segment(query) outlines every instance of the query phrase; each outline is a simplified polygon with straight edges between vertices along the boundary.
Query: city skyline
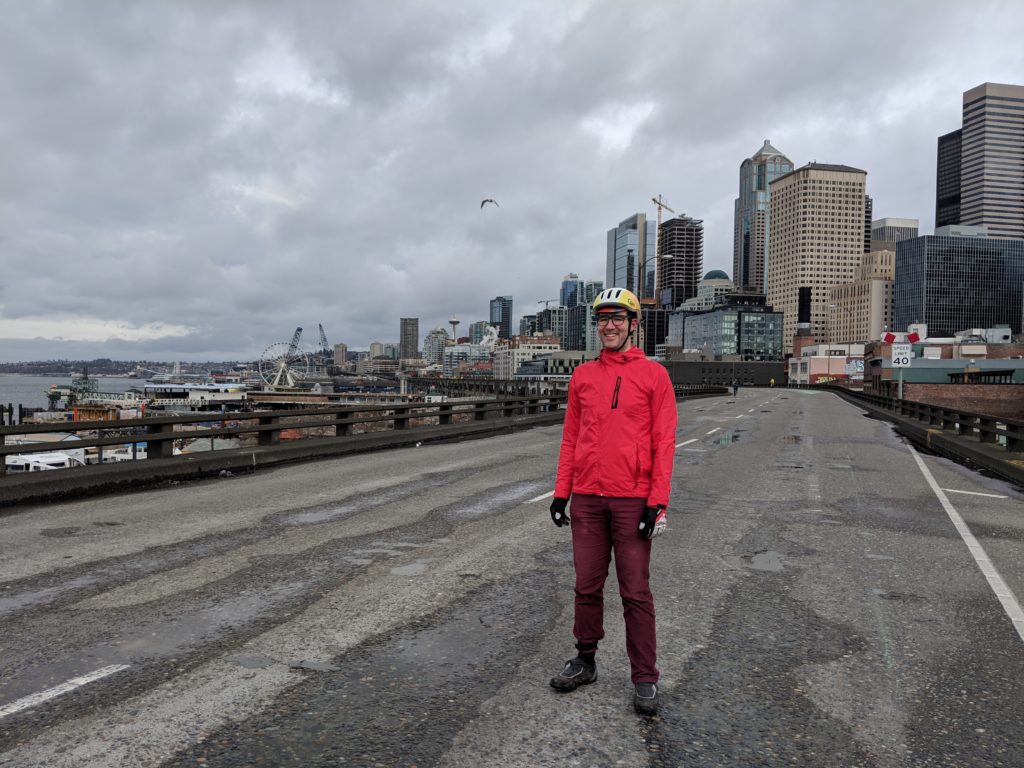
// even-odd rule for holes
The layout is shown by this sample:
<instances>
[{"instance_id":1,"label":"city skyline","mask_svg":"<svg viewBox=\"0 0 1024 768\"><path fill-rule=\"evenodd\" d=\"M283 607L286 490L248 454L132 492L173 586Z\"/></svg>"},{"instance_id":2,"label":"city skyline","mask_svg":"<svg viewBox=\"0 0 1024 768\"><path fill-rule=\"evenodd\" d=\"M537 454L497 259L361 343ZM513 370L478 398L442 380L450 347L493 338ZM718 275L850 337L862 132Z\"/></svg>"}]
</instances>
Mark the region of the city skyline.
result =
<instances>
[{"instance_id":1,"label":"city skyline","mask_svg":"<svg viewBox=\"0 0 1024 768\"><path fill-rule=\"evenodd\" d=\"M720 3L654 4L637 13L616 3L582 2L555 6L524 1L466 11L451 4L394 3L383 10L360 5L314 6L149 6L125 15L112 6L20 5L9 9L0 37L7 64L0 72L8 103L0 130L8 156L0 198L0 360L116 358L166 360L254 359L270 343L287 340L296 326L324 325L330 341L355 349L396 338L400 317L419 318L420 337L457 316L466 324L486 318L491 297L513 296L512 328L556 293L562 277L573 272L588 280L605 276L607 231L637 212L656 219L652 197L661 196L677 212L704 222L704 269L733 273L734 205L739 166L768 139L798 167L813 161L864 168L875 217L919 218L922 234L934 231L937 139L962 124L962 93L985 82L1021 83L1024 11L1004 4L911 2L873 11L849 2L780 3L772 9L777 27L801 43L789 51L782 36L766 47L735 7ZM613 43L624 35L647 41L645 56ZM904 45L907 28L915 29L915 46ZM685 90L668 73L687 74Z\"/></svg>"}]
</instances>

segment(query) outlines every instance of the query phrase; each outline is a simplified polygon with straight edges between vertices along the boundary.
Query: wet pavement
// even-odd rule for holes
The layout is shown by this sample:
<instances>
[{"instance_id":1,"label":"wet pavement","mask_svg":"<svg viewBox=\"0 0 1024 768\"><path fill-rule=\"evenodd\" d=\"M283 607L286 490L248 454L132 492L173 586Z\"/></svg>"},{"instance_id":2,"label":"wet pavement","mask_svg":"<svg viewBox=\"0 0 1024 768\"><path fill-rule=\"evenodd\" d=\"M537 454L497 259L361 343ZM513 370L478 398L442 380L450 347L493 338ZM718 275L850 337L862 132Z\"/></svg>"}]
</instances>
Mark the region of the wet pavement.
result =
<instances>
[{"instance_id":1,"label":"wet pavement","mask_svg":"<svg viewBox=\"0 0 1024 768\"><path fill-rule=\"evenodd\" d=\"M830 394L745 390L738 396L683 404L668 533L655 543L651 577L658 613L662 713L654 719L634 715L614 568L606 592L606 637L600 646L600 681L568 696L553 693L546 681L572 653L572 566L568 532L551 526L547 511L560 430L547 428L460 445L441 445L329 461L123 497L31 509L6 519L0 588L0 766L63 768L131 766L633 766L1024 766L1018 731L1023 716L1024 643L900 437ZM1020 491L940 459L925 457L938 486L963 494L953 501L1012 592L1024 595L1024 498ZM28 698L71 680L89 680L45 701Z\"/></svg>"},{"instance_id":2,"label":"wet pavement","mask_svg":"<svg viewBox=\"0 0 1024 768\"><path fill-rule=\"evenodd\" d=\"M558 613L551 576L534 572L502 584L482 587L440 614L424 617L396 634L375 640L332 661L330 669L306 672L304 680L275 701L273 711L203 736L203 741L164 764L165 768L202 764L228 766L308 766L349 765L436 766L466 722L477 716L480 705L500 690L537 641L553 625Z\"/></svg>"}]
</instances>

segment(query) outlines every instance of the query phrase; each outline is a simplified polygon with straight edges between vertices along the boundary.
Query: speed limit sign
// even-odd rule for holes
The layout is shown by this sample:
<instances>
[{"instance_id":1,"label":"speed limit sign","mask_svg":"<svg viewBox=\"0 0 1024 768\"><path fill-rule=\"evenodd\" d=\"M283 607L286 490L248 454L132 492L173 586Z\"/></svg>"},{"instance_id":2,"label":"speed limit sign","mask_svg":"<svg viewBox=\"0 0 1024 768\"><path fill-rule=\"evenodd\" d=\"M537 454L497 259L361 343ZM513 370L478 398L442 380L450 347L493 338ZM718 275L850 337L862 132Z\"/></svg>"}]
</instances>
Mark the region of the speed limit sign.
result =
<instances>
[{"instance_id":1,"label":"speed limit sign","mask_svg":"<svg viewBox=\"0 0 1024 768\"><path fill-rule=\"evenodd\" d=\"M891 346L892 353L891 362L892 367L910 367L913 354L912 351L912 345L909 343L893 343Z\"/></svg>"}]
</instances>

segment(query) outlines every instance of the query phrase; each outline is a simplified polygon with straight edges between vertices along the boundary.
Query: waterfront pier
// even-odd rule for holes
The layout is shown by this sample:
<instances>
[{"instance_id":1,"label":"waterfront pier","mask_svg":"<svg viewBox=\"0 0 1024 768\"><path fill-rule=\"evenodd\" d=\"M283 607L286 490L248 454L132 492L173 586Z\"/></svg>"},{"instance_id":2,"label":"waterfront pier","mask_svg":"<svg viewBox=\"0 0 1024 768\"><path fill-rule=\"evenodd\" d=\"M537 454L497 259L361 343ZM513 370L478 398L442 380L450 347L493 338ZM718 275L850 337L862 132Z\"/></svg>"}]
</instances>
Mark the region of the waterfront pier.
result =
<instances>
[{"instance_id":1,"label":"waterfront pier","mask_svg":"<svg viewBox=\"0 0 1024 768\"><path fill-rule=\"evenodd\" d=\"M55 768L122 766L803 766L1021 766L1024 662L1024 494L1020 487L919 450L862 406L827 391L740 388L739 394L681 401L669 532L655 541L651 575L658 616L663 712L652 720L634 715L614 571L609 579L598 683L562 696L546 683L572 653L573 578L569 532L552 525L547 511L562 428L538 418L530 428L462 442L432 442L164 483L128 493L16 506L0 512L0 765Z\"/></svg>"}]
</instances>

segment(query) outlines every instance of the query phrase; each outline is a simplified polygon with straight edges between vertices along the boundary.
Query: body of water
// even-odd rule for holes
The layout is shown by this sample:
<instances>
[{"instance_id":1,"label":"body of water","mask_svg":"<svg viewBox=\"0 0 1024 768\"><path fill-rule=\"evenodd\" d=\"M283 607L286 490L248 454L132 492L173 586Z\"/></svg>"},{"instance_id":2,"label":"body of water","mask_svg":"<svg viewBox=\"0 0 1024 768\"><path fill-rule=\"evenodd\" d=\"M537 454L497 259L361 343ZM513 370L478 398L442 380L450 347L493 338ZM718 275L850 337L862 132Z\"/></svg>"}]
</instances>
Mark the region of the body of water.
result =
<instances>
[{"instance_id":1,"label":"body of water","mask_svg":"<svg viewBox=\"0 0 1024 768\"><path fill-rule=\"evenodd\" d=\"M52 384L68 385L72 382L70 376L43 376L12 374L0 374L0 404L4 405L13 404L16 409L19 404L27 408L45 408L48 404L46 395ZM123 392L133 387L140 387L145 383L143 379L113 377L96 379L99 391L117 393Z\"/></svg>"}]
</instances>

